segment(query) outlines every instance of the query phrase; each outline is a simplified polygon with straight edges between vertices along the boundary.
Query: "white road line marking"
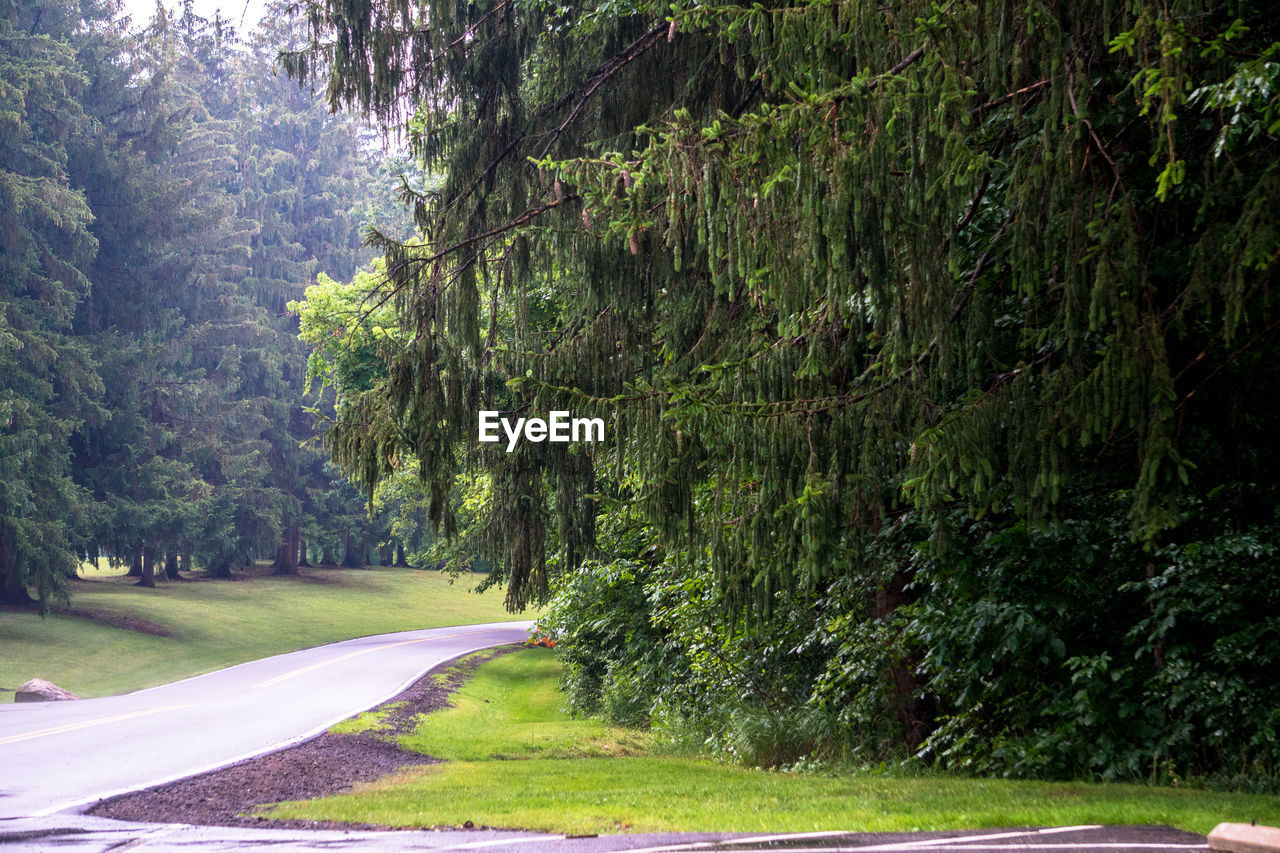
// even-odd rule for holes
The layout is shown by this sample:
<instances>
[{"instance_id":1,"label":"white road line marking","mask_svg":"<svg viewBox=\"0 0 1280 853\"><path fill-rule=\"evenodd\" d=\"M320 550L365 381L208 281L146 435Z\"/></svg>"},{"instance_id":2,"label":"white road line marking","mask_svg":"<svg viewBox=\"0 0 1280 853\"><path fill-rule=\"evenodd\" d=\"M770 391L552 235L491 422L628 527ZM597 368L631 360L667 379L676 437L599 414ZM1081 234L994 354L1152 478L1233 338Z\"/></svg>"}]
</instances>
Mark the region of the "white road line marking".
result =
<instances>
[{"instance_id":1,"label":"white road line marking","mask_svg":"<svg viewBox=\"0 0 1280 853\"><path fill-rule=\"evenodd\" d=\"M1101 825L1078 825L1080 826L1052 827L1036 830L1027 830L951 837L924 839L908 842L897 842L857 848L861 850L873 851L884 850L909 850L914 848L932 846L943 846L950 847L980 842L1021 837L1046 835L1077 831L1101 829Z\"/></svg>"},{"instance_id":2,"label":"white road line marking","mask_svg":"<svg viewBox=\"0 0 1280 853\"><path fill-rule=\"evenodd\" d=\"M488 631L464 632L406 640L393 643L372 646L335 657L293 670L254 685L255 688L267 688L304 674L350 659L374 652L406 645L430 642L437 640L462 636L478 636L490 633L498 633L507 629L492 629Z\"/></svg>"},{"instance_id":3,"label":"white road line marking","mask_svg":"<svg viewBox=\"0 0 1280 853\"><path fill-rule=\"evenodd\" d=\"M1088 840L1077 842L993 844L973 844L953 843L935 845L950 851L993 850L999 851L1088 849L1093 850L1111 849L1124 850L1204 850L1208 849L1206 844L1185 844L1142 842L1100 842ZM860 851L883 851L921 849L918 845L910 847L903 845L879 845L881 846L842 848ZM804 851L789 847L786 853L804 853ZM811 848L816 852L824 848ZM955 842L955 838L945 840ZM828 853L832 848L825 848Z\"/></svg>"},{"instance_id":4,"label":"white road line marking","mask_svg":"<svg viewBox=\"0 0 1280 853\"><path fill-rule=\"evenodd\" d=\"M299 654L311 649L300 649L294 651L229 666L222 669L185 678L172 682L129 692L121 695L135 696L156 691L163 691L176 685L215 678L227 672L259 666L267 661ZM444 626L389 633L398 634L419 633L423 631L440 630L459 627L472 627L495 626L493 630L504 628L516 628L522 626L529 628L534 624L533 620L516 620L508 622L483 623L473 626ZM319 648L325 645L341 645L386 635L365 635L338 641L311 648ZM0 706L1 711L10 706Z\"/></svg>"},{"instance_id":5,"label":"white road line marking","mask_svg":"<svg viewBox=\"0 0 1280 853\"><path fill-rule=\"evenodd\" d=\"M837 850L876 851L908 851L924 847L942 847L959 851L994 848L998 845L980 845L979 842L1089 830L1101 829L1101 824L1072 826L948 837L941 837L876 845L843 846L832 848L788 848L786 853L810 853L815 850L830 853ZM666 845L629 849L622 853L673 853L706 849L710 847L820 838L855 834L854 830L834 830L808 833L780 834ZM1036 849L1028 844L1000 846L1003 850ZM1172 849L1204 849L1203 845L1173 845ZM1082 845L1062 845L1069 847Z\"/></svg>"},{"instance_id":6,"label":"white road line marking","mask_svg":"<svg viewBox=\"0 0 1280 853\"><path fill-rule=\"evenodd\" d=\"M150 843L151 841L170 834L181 828L181 826L172 826L159 829L148 833L142 836L125 843L113 846L107 849L113 853L117 853L142 847Z\"/></svg>"},{"instance_id":7,"label":"white road line marking","mask_svg":"<svg viewBox=\"0 0 1280 853\"><path fill-rule=\"evenodd\" d=\"M723 845L737 845L766 843L784 840L802 840L837 836L850 834L848 830L831 830L802 833L787 833L739 838L727 839L719 843Z\"/></svg>"},{"instance_id":8,"label":"white road line marking","mask_svg":"<svg viewBox=\"0 0 1280 853\"><path fill-rule=\"evenodd\" d=\"M717 841L701 841L663 845L639 848L619 848L618 853L665 853L677 851L691 851L711 848L723 842ZM786 853L796 853L796 851L787 850ZM826 853L830 853L833 848L828 848Z\"/></svg>"},{"instance_id":9,"label":"white road line marking","mask_svg":"<svg viewBox=\"0 0 1280 853\"><path fill-rule=\"evenodd\" d=\"M63 725L0 738L0 745L5 745L87 728L193 707L189 704L166 706L75 723L71 723Z\"/></svg>"}]
</instances>

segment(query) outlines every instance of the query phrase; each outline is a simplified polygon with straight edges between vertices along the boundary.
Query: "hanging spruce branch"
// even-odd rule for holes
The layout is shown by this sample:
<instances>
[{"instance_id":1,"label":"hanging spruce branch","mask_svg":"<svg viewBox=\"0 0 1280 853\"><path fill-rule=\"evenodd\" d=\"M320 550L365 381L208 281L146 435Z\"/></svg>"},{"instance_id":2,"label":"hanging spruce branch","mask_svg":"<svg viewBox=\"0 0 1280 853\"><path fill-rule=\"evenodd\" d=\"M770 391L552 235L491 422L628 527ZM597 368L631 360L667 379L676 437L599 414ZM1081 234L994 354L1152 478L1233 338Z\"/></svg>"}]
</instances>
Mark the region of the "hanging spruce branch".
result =
<instances>
[{"instance_id":1,"label":"hanging spruce branch","mask_svg":"<svg viewBox=\"0 0 1280 853\"><path fill-rule=\"evenodd\" d=\"M1252 62L1270 42L1274 25L1250 5L1241 30L1222 9L1192 2L1133 6L1113 15L1104 4L1076 2L1019 16L982 3L883 5L816 0L785 4L634 4L621 16L588 6L565 15L532 2L441 4L377 3L354 17L330 3L312 7L313 50L286 57L290 72L304 77L323 58L333 105L354 105L390 124L406 117L415 152L444 184L415 203L423 247L382 243L408 347L392 361L383 395L401 443L441 485L465 454L496 472L491 551L505 559L515 605L544 590L543 561L588 525L585 478L614 477L669 548L704 554L736 606L767 605L776 589L815 588L860 561L864 540L886 519L911 506L937 521L949 509L1051 521L1067 486L1102 464L1127 496L1132 538L1152 548L1183 521L1182 497L1199 470L1185 440L1194 387L1249 346L1275 347L1270 285L1277 257L1275 131L1231 135L1225 123L1273 109L1246 94L1224 101L1233 73L1221 40ZM509 456L476 449L474 417L479 408L576 407L610 418L612 444L589 465L534 448ZM339 427L340 458L376 480L392 457L367 448L388 438ZM562 490L583 513L551 511Z\"/></svg>"}]
</instances>

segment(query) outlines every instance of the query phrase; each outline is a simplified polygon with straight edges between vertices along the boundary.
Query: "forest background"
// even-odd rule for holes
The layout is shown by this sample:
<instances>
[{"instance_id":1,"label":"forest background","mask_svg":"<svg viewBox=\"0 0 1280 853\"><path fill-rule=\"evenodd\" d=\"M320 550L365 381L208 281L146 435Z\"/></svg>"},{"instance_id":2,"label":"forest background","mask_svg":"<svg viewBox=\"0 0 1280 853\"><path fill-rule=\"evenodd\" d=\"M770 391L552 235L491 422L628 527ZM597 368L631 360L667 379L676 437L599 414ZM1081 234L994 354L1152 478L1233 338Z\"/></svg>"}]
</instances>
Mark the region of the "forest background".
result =
<instances>
[{"instance_id":1,"label":"forest background","mask_svg":"<svg viewBox=\"0 0 1280 853\"><path fill-rule=\"evenodd\" d=\"M303 400L307 354L287 305L323 272L348 279L373 256L363 245L368 226L408 230L394 198L399 173L411 170L359 121L330 111L276 68L276 54L304 36L279 3L248 36L220 14L203 19L189 3L146 21L129 21L118 2L7 2L0 5L0 451L0 575L7 604L57 602L84 559L125 564L144 586L196 566L222 578L265 555L285 574L308 562L405 564L430 536L394 496L372 508L314 444L317 400Z\"/></svg>"},{"instance_id":2,"label":"forest background","mask_svg":"<svg viewBox=\"0 0 1280 853\"><path fill-rule=\"evenodd\" d=\"M140 530L110 553L182 552L149 480L102 487L85 479L93 464L103 388L145 389L146 413L182 403L234 429L212 449L172 441L176 419L131 416L140 467L101 466L103 483L125 469L177 484L200 472L201 522L219 518L231 561L283 541L282 565L313 510L272 458L271 429L303 436L302 383L321 391L330 458L372 493L407 494L443 535L432 554L456 565L487 558L513 609L546 601L571 703L753 765L798 767L910 764L1005 775L1144 779L1273 789L1280 769L1280 592L1277 569L1277 314L1270 288L1280 251L1280 26L1262 2L873 3L808 0L787 3L327 0L298 4L305 24L262 48L290 73L408 140L415 174L368 204L397 195L413 214L413 234L383 226L369 241L382 257L371 270L281 249L270 264L313 258L328 273L295 307L310 361L280 361L281 409L264 408L254 339L292 348L284 274L248 271L256 243L238 239L242 176L201 183L182 171L183 150L212 151L214 108L122 130L108 147L79 149L76 121L96 129L149 102L148 73L105 74L158 37L100 49L113 25L11 0L5 50L76 73L32 77L10 122L6 144L5 258L9 333L6 450L1 538L44 598L74 558L104 541L77 520L91 494L131 495L112 530ZM110 299L109 245L86 175L128 187L127 155L173 182L153 202L218 190L227 202L176 207L130 234L140 256L192 264L186 277L162 279L183 294L226 294L216 313L201 299L174 314L143 291ZM561 409L608 419L607 446L522 443L511 453L476 442L479 410L525 415ZM174 378L113 380L113 358L173 327L205 330L195 339L162 337ZM280 332L232 342L231 336L235 306L272 317ZM236 379L179 392L182 376L232 363ZM182 127L153 160L133 143L166 126ZM135 97L93 102L97 69ZM184 220L193 224L167 256L149 242ZM353 210L352 187L333 186L335 220ZM218 22L184 38L217 45ZM242 130L265 132L267 100ZM192 87L219 69L206 57ZM111 305L123 319L93 326ZM145 324L124 319L151 303Z\"/></svg>"}]
</instances>

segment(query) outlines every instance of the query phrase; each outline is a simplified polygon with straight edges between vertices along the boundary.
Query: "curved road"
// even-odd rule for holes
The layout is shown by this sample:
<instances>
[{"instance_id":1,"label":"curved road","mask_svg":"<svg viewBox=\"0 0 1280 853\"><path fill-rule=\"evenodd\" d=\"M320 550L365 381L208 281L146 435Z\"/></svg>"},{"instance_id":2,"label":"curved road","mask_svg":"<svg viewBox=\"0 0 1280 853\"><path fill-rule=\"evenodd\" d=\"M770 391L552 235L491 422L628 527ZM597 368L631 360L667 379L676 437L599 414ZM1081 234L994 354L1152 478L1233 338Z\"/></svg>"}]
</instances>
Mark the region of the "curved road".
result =
<instances>
[{"instance_id":1,"label":"curved road","mask_svg":"<svg viewBox=\"0 0 1280 853\"><path fill-rule=\"evenodd\" d=\"M124 695L70 702L0 705L0 819L45 816L114 795L210 770L311 737L340 721L391 698L431 668L447 660L479 649L526 640L532 621L520 621L414 631L354 639L251 662L177 682Z\"/></svg>"}]
</instances>

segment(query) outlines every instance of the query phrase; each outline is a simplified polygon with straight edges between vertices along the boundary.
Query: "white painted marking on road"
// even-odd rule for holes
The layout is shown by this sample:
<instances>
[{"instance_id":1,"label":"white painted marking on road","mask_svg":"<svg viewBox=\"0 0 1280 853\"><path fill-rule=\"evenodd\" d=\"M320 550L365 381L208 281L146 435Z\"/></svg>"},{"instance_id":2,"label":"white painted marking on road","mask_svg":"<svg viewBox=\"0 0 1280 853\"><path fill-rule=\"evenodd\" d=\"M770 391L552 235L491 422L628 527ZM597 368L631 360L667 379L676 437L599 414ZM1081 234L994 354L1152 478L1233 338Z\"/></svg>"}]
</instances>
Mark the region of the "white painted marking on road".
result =
<instances>
[{"instance_id":1,"label":"white painted marking on road","mask_svg":"<svg viewBox=\"0 0 1280 853\"><path fill-rule=\"evenodd\" d=\"M140 848L150 843L151 841L171 834L179 829L183 828L180 824L159 829L148 833L142 836L125 843L113 846L107 849L113 853L121 853L125 851Z\"/></svg>"},{"instance_id":2,"label":"white painted marking on road","mask_svg":"<svg viewBox=\"0 0 1280 853\"><path fill-rule=\"evenodd\" d=\"M703 841L671 844L640 848L620 848L618 853L667 853L667 851L689 851L705 849L714 847L725 842L717 841ZM788 849L786 853L794 853Z\"/></svg>"},{"instance_id":3,"label":"white painted marking on road","mask_svg":"<svg viewBox=\"0 0 1280 853\"><path fill-rule=\"evenodd\" d=\"M180 679L176 681L128 692L120 695L135 696L152 692L165 690L175 685L207 680L211 678L216 678L226 673L242 669L261 666L265 661L295 655L328 645L339 645L385 635L366 635L301 649L262 659L245 662L214 671ZM479 623L514 627L522 624L533 625L533 620L523 621L517 620L512 622L502 623ZM456 626L442 626L438 628L416 629L410 631L392 632L393 634L416 633L420 631L441 630ZM0 713L14 706L0 704Z\"/></svg>"},{"instance_id":4,"label":"white painted marking on road","mask_svg":"<svg viewBox=\"0 0 1280 853\"><path fill-rule=\"evenodd\" d=\"M53 727L0 738L0 746L34 739L138 718L193 707L189 704L161 707L75 723L71 723Z\"/></svg>"},{"instance_id":5,"label":"white painted marking on road","mask_svg":"<svg viewBox=\"0 0 1280 853\"><path fill-rule=\"evenodd\" d=\"M803 833L789 833L728 839L718 843L725 845L759 844L787 840L803 840L830 837L850 834L849 830L832 830Z\"/></svg>"},{"instance_id":6,"label":"white painted marking on road","mask_svg":"<svg viewBox=\"0 0 1280 853\"><path fill-rule=\"evenodd\" d=\"M1021 837L1056 834L1068 832L1100 829L1102 825L1078 825L1080 826L1053 827L1036 830L1026 830L942 838L933 838L907 842L898 842L858 848L860 850L872 851L909 850L914 848L934 846L956 847L971 843Z\"/></svg>"},{"instance_id":7,"label":"white painted marking on road","mask_svg":"<svg viewBox=\"0 0 1280 853\"><path fill-rule=\"evenodd\" d=\"M913 841L868 845L815 848L787 848L786 853L832 853L839 850L855 850L861 853L868 851L908 851L934 847L958 851L996 849L1008 850L1029 849L1057 849L1086 846L1091 847L1108 845L1083 844L1041 845L1026 842L1015 845L993 845L980 843L997 840L1100 829L1102 825L1080 825L951 837L938 837ZM853 830L835 830L807 833L781 834L675 844L629 849L624 853L675 853L679 851L695 851L719 846L773 843L783 841L828 838L855 834ZM1156 847L1152 849L1167 849L1198 850L1205 849L1203 845L1172 845ZM1117 844L1118 848L1132 847L1139 849L1133 845Z\"/></svg>"},{"instance_id":8,"label":"white painted marking on road","mask_svg":"<svg viewBox=\"0 0 1280 853\"><path fill-rule=\"evenodd\" d=\"M374 652L397 647L462 636L478 636L489 633L498 633L507 629L494 629L489 631L471 632L464 632L420 638L373 646L328 659L288 672L254 685L255 688L267 688L307 673L350 659Z\"/></svg>"},{"instance_id":9,"label":"white painted marking on road","mask_svg":"<svg viewBox=\"0 0 1280 853\"><path fill-rule=\"evenodd\" d=\"M967 845L943 844L933 847L882 845L871 846L853 845L844 845L821 847L795 847L777 848L784 853L865 853L869 851L914 850L923 851L1004 851L1008 853L1032 850L1132 850L1136 851L1155 850L1203 851L1208 849L1206 845L1190 845L1135 842L1095 842L1086 840L1077 843L977 844ZM620 850L619 853L648 853L652 851L693 849L672 847L668 848L651 848ZM946 841L955 839L940 839Z\"/></svg>"}]
</instances>

